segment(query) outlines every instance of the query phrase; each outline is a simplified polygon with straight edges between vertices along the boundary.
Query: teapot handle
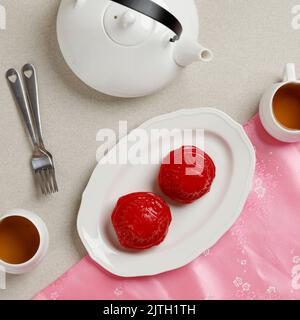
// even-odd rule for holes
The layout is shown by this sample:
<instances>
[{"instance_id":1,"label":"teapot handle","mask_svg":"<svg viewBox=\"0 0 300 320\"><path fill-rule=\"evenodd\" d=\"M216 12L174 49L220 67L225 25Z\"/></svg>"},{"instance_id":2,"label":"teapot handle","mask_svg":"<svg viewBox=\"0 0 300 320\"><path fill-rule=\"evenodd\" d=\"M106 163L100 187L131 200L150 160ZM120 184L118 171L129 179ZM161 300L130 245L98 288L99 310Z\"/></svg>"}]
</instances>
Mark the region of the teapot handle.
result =
<instances>
[{"instance_id":1,"label":"teapot handle","mask_svg":"<svg viewBox=\"0 0 300 320\"><path fill-rule=\"evenodd\" d=\"M136 11L145 15L159 22L164 25L176 34L169 40L172 42L179 40L183 30L182 26L178 19L172 14L161 6L150 0L111 0L114 2L118 3Z\"/></svg>"}]
</instances>

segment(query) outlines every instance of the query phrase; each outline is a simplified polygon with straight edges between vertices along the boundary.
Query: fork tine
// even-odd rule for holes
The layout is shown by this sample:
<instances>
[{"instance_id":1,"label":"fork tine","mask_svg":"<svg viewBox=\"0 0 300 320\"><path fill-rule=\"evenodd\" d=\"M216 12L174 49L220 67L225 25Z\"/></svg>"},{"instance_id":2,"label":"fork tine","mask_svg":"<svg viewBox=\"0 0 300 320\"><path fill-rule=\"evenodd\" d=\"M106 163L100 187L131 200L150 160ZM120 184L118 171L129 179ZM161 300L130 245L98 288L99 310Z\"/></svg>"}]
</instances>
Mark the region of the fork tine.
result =
<instances>
[{"instance_id":1,"label":"fork tine","mask_svg":"<svg viewBox=\"0 0 300 320\"><path fill-rule=\"evenodd\" d=\"M55 174L55 169L53 168L52 167L51 174L54 188L54 192L58 192L58 187Z\"/></svg>"},{"instance_id":2,"label":"fork tine","mask_svg":"<svg viewBox=\"0 0 300 320\"><path fill-rule=\"evenodd\" d=\"M46 173L46 170L45 169L41 169L40 172L41 172L41 176L43 181L44 188L46 192L45 194L47 195L51 193L48 186L48 181Z\"/></svg>"},{"instance_id":3,"label":"fork tine","mask_svg":"<svg viewBox=\"0 0 300 320\"><path fill-rule=\"evenodd\" d=\"M48 194L51 194L52 193L50 179L49 180L48 168L45 168L43 171L45 180L45 184L48 191Z\"/></svg>"},{"instance_id":4,"label":"fork tine","mask_svg":"<svg viewBox=\"0 0 300 320\"><path fill-rule=\"evenodd\" d=\"M45 173L46 181L49 192L49 194L52 194L53 192L52 184L51 180L50 169L48 168L46 168Z\"/></svg>"},{"instance_id":5,"label":"fork tine","mask_svg":"<svg viewBox=\"0 0 300 320\"><path fill-rule=\"evenodd\" d=\"M53 167L47 169L48 180L48 183L50 190L52 194L55 193L55 190L52 179L52 168Z\"/></svg>"},{"instance_id":6,"label":"fork tine","mask_svg":"<svg viewBox=\"0 0 300 320\"><path fill-rule=\"evenodd\" d=\"M44 185L43 179L41 175L41 172L38 170L39 171L35 171L35 175L37 179L39 185L41 189L43 195L46 195L46 193Z\"/></svg>"}]
</instances>

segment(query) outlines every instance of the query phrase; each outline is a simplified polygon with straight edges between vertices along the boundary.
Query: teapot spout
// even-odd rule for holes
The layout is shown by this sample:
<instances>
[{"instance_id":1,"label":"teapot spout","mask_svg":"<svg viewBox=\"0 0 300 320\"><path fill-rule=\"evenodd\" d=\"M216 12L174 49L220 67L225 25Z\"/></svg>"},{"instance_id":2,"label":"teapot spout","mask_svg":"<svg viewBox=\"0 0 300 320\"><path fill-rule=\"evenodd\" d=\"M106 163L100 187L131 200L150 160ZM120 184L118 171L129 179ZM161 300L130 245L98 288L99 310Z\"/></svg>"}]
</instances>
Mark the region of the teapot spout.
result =
<instances>
[{"instance_id":1,"label":"teapot spout","mask_svg":"<svg viewBox=\"0 0 300 320\"><path fill-rule=\"evenodd\" d=\"M212 51L204 47L196 41L189 38L183 37L176 43L176 46L174 50L174 59L176 63L180 66L184 67L194 62L200 61L204 62L208 62L212 60L213 56Z\"/></svg>"}]
</instances>

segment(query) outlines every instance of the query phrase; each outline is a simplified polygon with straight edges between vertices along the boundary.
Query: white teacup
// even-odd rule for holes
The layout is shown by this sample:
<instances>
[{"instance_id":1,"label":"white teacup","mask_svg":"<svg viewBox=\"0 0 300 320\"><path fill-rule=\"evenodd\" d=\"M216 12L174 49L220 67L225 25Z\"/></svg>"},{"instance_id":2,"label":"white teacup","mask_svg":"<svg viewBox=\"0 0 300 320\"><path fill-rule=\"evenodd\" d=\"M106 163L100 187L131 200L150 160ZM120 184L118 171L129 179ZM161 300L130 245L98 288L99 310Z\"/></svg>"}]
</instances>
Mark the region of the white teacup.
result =
<instances>
[{"instance_id":1,"label":"white teacup","mask_svg":"<svg viewBox=\"0 0 300 320\"><path fill-rule=\"evenodd\" d=\"M284 78L282 82L275 84L269 89L265 93L262 98L260 104L259 112L261 121L264 127L269 134L275 138L281 141L286 142L300 142L300 130L294 129L290 129L281 124L274 114L273 106L274 98L277 92L282 88L289 85L293 84L299 86L299 95L300 93L300 81L297 80L296 75L295 68L295 64L291 63L286 65L284 73Z\"/></svg>"},{"instance_id":2,"label":"white teacup","mask_svg":"<svg viewBox=\"0 0 300 320\"><path fill-rule=\"evenodd\" d=\"M42 260L45 256L47 252L49 243L49 236L47 228L45 224L40 217L33 213L25 210L18 209L16 210L12 210L7 212L7 214L0 218L0 222L4 223L5 219L14 218L19 217L27 219L28 225L31 223L33 228L35 228L38 233L39 237L39 243L37 247L35 252L31 258L19 264L9 263L0 259L0 271L11 274L21 274L29 272L33 270Z\"/></svg>"}]
</instances>

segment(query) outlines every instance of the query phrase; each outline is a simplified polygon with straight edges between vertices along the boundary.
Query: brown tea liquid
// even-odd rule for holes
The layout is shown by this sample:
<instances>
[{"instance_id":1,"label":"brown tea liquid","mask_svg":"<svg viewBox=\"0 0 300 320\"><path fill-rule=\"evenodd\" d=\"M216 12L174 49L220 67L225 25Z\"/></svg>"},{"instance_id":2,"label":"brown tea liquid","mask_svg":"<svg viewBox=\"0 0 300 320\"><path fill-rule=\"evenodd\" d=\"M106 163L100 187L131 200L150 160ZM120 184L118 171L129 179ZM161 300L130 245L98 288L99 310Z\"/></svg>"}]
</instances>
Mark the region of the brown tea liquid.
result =
<instances>
[{"instance_id":1,"label":"brown tea liquid","mask_svg":"<svg viewBox=\"0 0 300 320\"><path fill-rule=\"evenodd\" d=\"M40 238L39 233L37 229L32 222L27 219L23 217L17 216L12 216L2 220L0 223L0 259L5 262L11 264L21 264L25 262L30 260L36 253L39 247L40 243Z\"/></svg>"},{"instance_id":2,"label":"brown tea liquid","mask_svg":"<svg viewBox=\"0 0 300 320\"><path fill-rule=\"evenodd\" d=\"M275 116L277 120L280 124L288 129L295 130L300 130L300 86L296 84L287 84L280 88L275 95L273 101L273 111Z\"/></svg>"}]
</instances>

